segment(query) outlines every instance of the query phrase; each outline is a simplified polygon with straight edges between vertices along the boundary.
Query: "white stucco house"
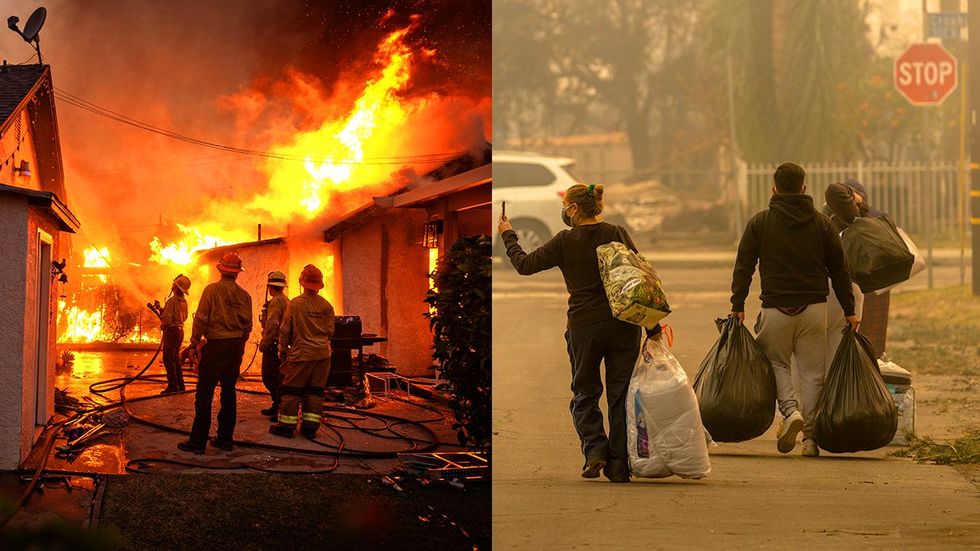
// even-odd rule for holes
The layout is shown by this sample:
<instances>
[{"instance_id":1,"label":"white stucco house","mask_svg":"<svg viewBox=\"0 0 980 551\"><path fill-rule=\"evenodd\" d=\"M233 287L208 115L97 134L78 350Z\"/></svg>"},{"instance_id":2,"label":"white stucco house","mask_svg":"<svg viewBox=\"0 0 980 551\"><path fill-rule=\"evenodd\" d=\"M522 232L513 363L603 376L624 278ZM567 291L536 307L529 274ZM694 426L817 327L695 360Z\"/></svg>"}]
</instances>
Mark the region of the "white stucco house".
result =
<instances>
[{"instance_id":1,"label":"white stucco house","mask_svg":"<svg viewBox=\"0 0 980 551\"><path fill-rule=\"evenodd\" d=\"M68 239L65 233L75 233L80 223L66 206L63 171L50 67L41 65L0 66L0 350L5 351L0 356L0 470L14 470L27 456L42 428L54 414L54 395L58 273L52 263L67 256Z\"/></svg>"}]
</instances>

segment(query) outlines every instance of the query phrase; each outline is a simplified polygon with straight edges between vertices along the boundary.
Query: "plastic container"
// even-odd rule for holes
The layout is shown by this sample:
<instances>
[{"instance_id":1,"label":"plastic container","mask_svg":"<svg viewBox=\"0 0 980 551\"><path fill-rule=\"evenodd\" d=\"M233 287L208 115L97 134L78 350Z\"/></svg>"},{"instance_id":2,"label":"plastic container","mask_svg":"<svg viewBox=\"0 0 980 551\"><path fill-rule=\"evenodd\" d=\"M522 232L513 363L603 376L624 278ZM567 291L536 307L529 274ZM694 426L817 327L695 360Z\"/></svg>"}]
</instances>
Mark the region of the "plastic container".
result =
<instances>
[{"instance_id":1,"label":"plastic container","mask_svg":"<svg viewBox=\"0 0 980 551\"><path fill-rule=\"evenodd\" d=\"M886 358L878 360L878 365L883 379L898 408L898 429L891 444L898 445L907 445L907 434L915 434L915 396L911 373L907 370Z\"/></svg>"}]
</instances>

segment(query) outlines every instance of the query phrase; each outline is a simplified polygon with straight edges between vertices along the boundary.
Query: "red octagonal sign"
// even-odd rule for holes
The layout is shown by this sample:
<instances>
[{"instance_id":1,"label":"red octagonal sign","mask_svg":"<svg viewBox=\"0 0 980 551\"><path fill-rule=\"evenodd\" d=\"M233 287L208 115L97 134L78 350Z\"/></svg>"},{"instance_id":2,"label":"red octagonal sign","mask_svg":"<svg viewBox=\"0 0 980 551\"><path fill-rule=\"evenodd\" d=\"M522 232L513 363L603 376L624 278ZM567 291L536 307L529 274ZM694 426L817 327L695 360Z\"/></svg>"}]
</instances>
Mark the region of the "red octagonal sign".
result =
<instances>
[{"instance_id":1,"label":"red octagonal sign","mask_svg":"<svg viewBox=\"0 0 980 551\"><path fill-rule=\"evenodd\" d=\"M957 60L941 44L935 43L912 44L901 56L896 59L894 69L894 81L896 89L914 105L939 105L948 97L957 86L958 75Z\"/></svg>"}]
</instances>

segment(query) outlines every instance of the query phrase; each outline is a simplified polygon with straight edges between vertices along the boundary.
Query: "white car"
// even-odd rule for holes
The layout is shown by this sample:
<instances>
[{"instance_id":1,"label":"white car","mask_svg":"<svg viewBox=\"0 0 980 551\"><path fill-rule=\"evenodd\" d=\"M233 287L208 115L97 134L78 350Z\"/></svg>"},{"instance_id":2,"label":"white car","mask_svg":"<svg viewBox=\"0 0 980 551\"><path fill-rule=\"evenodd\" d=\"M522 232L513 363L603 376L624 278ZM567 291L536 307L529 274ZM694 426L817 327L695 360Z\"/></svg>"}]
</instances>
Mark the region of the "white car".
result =
<instances>
[{"instance_id":1,"label":"white car","mask_svg":"<svg viewBox=\"0 0 980 551\"><path fill-rule=\"evenodd\" d=\"M566 228L561 219L561 200L567 188L580 182L572 173L574 159L548 156L527 152L494 150L492 158L493 164L493 227L495 228L500 216L502 202L506 202L506 213L525 251L531 251L542 245L561 230ZM503 256L499 234L494 232L494 251ZM614 215L606 221L626 226L622 216Z\"/></svg>"}]
</instances>

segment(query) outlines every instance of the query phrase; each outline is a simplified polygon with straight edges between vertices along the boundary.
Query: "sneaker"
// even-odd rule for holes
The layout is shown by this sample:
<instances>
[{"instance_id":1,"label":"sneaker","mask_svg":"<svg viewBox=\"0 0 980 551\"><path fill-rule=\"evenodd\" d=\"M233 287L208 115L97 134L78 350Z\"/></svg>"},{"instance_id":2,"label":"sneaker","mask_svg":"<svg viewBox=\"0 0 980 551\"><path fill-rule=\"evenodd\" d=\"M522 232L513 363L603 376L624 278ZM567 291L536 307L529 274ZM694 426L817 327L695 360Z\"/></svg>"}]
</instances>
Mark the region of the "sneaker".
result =
<instances>
[{"instance_id":1,"label":"sneaker","mask_svg":"<svg viewBox=\"0 0 980 551\"><path fill-rule=\"evenodd\" d=\"M174 394L180 392L179 390L171 388L166 388L159 393L159 395L167 395Z\"/></svg>"},{"instance_id":2,"label":"sneaker","mask_svg":"<svg viewBox=\"0 0 980 551\"><path fill-rule=\"evenodd\" d=\"M177 448L180 450L196 454L205 454L205 445L200 445L196 444L189 440L177 443Z\"/></svg>"},{"instance_id":3,"label":"sneaker","mask_svg":"<svg viewBox=\"0 0 980 551\"><path fill-rule=\"evenodd\" d=\"M802 429L803 425L803 420L802 415L797 411L794 412L781 421L777 435L777 448L779 452L785 454L790 452L795 448L797 436Z\"/></svg>"},{"instance_id":4,"label":"sneaker","mask_svg":"<svg viewBox=\"0 0 980 551\"><path fill-rule=\"evenodd\" d=\"M293 438L294 434L294 430L293 428L276 424L269 427L269 433L275 435L289 438Z\"/></svg>"},{"instance_id":5,"label":"sneaker","mask_svg":"<svg viewBox=\"0 0 980 551\"><path fill-rule=\"evenodd\" d=\"M228 452L233 451L234 447L232 440L220 440L216 438L210 441L211 446Z\"/></svg>"},{"instance_id":6,"label":"sneaker","mask_svg":"<svg viewBox=\"0 0 980 551\"><path fill-rule=\"evenodd\" d=\"M605 460L593 460L587 462L584 466L581 475L583 478L592 479L598 478L601 471L606 464Z\"/></svg>"},{"instance_id":7,"label":"sneaker","mask_svg":"<svg viewBox=\"0 0 980 551\"><path fill-rule=\"evenodd\" d=\"M802 456L809 457L819 457L819 448L814 440L809 438L804 438L802 445Z\"/></svg>"}]
</instances>

